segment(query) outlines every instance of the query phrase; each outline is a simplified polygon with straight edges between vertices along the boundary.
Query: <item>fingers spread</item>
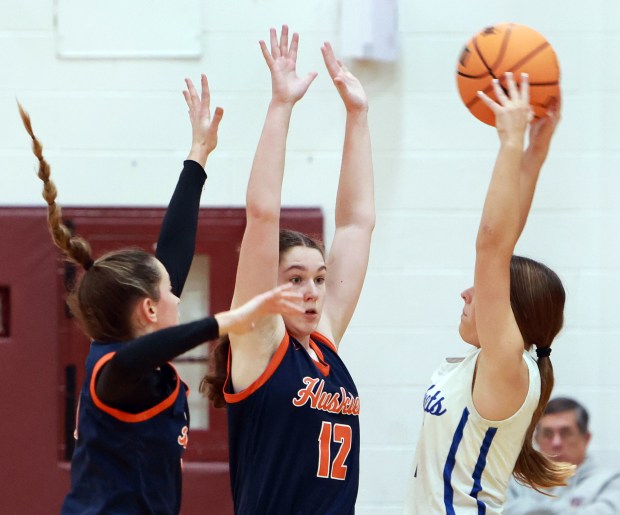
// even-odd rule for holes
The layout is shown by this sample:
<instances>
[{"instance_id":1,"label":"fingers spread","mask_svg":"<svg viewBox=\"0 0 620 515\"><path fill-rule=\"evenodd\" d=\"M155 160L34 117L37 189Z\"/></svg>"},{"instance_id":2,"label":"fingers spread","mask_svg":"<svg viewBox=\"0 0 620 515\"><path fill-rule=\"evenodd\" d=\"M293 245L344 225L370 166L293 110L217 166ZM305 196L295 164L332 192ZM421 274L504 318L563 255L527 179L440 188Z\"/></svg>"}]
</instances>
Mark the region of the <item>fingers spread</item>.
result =
<instances>
[{"instance_id":1,"label":"fingers spread","mask_svg":"<svg viewBox=\"0 0 620 515\"><path fill-rule=\"evenodd\" d=\"M299 34L295 32L292 37L289 53L289 57L295 62L296 62L298 50L299 38Z\"/></svg>"},{"instance_id":2,"label":"fingers spread","mask_svg":"<svg viewBox=\"0 0 620 515\"><path fill-rule=\"evenodd\" d=\"M211 121L211 126L213 130L217 131L219 126L219 124L223 116L224 112L224 110L220 107L216 107L213 117Z\"/></svg>"},{"instance_id":3,"label":"fingers spread","mask_svg":"<svg viewBox=\"0 0 620 515\"><path fill-rule=\"evenodd\" d=\"M281 30L281 34L279 47L280 51L280 55L287 55L289 50L288 47L288 27L287 25L283 25Z\"/></svg>"},{"instance_id":4,"label":"fingers spread","mask_svg":"<svg viewBox=\"0 0 620 515\"><path fill-rule=\"evenodd\" d=\"M495 113L496 113L499 107L498 104L489 97L482 91L478 91L477 94L480 99Z\"/></svg>"},{"instance_id":5,"label":"fingers spread","mask_svg":"<svg viewBox=\"0 0 620 515\"><path fill-rule=\"evenodd\" d=\"M507 96L498 79L493 79L492 86L493 86L493 90L498 101L501 105L505 105L507 104L509 100Z\"/></svg>"},{"instance_id":6,"label":"fingers spread","mask_svg":"<svg viewBox=\"0 0 620 515\"><path fill-rule=\"evenodd\" d=\"M273 58L271 54L267 48L265 41L261 40L260 39L259 43L263 56L268 66L271 67L271 66L273 62Z\"/></svg>"},{"instance_id":7,"label":"fingers spread","mask_svg":"<svg viewBox=\"0 0 620 515\"><path fill-rule=\"evenodd\" d=\"M210 103L210 90L209 88L207 76L203 73L201 76L201 100L202 104L207 106L206 107L208 108Z\"/></svg>"},{"instance_id":8,"label":"fingers spread","mask_svg":"<svg viewBox=\"0 0 620 515\"><path fill-rule=\"evenodd\" d=\"M280 56L280 52L278 44L277 35L275 28L271 28L270 31L271 54L273 58L276 58Z\"/></svg>"}]
</instances>

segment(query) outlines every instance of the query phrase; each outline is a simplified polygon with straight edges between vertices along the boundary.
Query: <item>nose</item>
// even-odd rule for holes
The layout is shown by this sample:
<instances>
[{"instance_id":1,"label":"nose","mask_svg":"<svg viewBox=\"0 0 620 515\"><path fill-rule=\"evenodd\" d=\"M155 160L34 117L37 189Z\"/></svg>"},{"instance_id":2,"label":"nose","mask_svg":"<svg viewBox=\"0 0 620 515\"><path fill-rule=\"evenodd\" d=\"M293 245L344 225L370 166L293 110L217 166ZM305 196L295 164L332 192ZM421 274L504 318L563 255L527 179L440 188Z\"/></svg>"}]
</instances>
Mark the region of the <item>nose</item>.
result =
<instances>
[{"instance_id":1,"label":"nose","mask_svg":"<svg viewBox=\"0 0 620 515\"><path fill-rule=\"evenodd\" d=\"M562 446L562 439L560 434L559 432L555 432L552 437L551 442L552 447L556 449Z\"/></svg>"},{"instance_id":2,"label":"nose","mask_svg":"<svg viewBox=\"0 0 620 515\"><path fill-rule=\"evenodd\" d=\"M467 303L470 303L473 297L473 287L471 287L461 292L461 296L463 300Z\"/></svg>"},{"instance_id":3,"label":"nose","mask_svg":"<svg viewBox=\"0 0 620 515\"><path fill-rule=\"evenodd\" d=\"M318 296L318 288L314 281L308 281L307 286L305 289L304 294L304 300L308 301L309 300L315 300Z\"/></svg>"}]
</instances>

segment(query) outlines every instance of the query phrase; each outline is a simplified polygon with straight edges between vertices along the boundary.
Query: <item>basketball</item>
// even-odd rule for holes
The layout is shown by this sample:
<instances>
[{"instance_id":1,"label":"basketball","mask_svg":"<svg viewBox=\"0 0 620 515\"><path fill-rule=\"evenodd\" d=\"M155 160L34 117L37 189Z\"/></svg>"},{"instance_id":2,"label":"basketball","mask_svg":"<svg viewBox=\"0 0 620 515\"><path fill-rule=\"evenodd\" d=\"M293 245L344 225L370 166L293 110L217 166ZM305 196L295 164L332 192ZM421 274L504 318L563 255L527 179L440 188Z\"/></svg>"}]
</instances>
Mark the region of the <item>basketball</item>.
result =
<instances>
[{"instance_id":1,"label":"basketball","mask_svg":"<svg viewBox=\"0 0 620 515\"><path fill-rule=\"evenodd\" d=\"M529 74L530 92L530 101L536 119L544 116L551 101L560 97L559 74L559 65L554 49L540 33L526 26L513 23L501 23L484 29L472 37L462 50L457 67L457 85L461 98L465 105L476 118L491 126L495 125L494 113L477 97L477 91L482 91L495 100L491 79L498 78L502 87L506 91L505 72L513 72L515 81L519 83L521 73Z\"/></svg>"}]
</instances>

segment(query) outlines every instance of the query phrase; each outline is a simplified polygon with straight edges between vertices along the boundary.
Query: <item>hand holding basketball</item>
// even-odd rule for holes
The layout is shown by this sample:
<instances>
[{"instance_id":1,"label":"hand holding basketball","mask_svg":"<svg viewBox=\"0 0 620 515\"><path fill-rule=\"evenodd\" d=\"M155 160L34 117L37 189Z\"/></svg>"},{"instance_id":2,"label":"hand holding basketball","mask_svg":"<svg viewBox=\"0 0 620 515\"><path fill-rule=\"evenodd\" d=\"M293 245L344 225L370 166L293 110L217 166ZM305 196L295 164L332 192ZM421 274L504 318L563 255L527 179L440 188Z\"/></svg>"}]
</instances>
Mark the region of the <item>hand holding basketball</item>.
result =
<instances>
[{"instance_id":1,"label":"hand holding basketball","mask_svg":"<svg viewBox=\"0 0 620 515\"><path fill-rule=\"evenodd\" d=\"M461 98L466 106L475 117L489 125L495 125L494 115L479 99L476 91L482 91L493 97L494 91L492 80L497 79L505 92L507 85L504 80L505 72L513 72L518 81L523 72L529 75L530 101L536 119L543 119L550 106L560 97L559 78L559 67L556 55L552 47L542 35L528 27L512 23L502 23L482 30L468 41L461 53L457 68L457 84Z\"/></svg>"},{"instance_id":2,"label":"hand holding basketball","mask_svg":"<svg viewBox=\"0 0 620 515\"><path fill-rule=\"evenodd\" d=\"M540 162L544 162L548 153L552 137L553 136L561 118L561 104L560 99L556 99L554 102L550 103L549 107L545 116L532 122L529 134L529 144L526 153Z\"/></svg>"},{"instance_id":3,"label":"hand holding basketball","mask_svg":"<svg viewBox=\"0 0 620 515\"><path fill-rule=\"evenodd\" d=\"M498 79L494 79L492 83L493 90L498 102L496 102L482 91L478 91L478 96L494 115L496 127L501 141L505 143L513 143L522 145L527 126L534 116L530 105L528 75L522 72L520 87L517 86L512 73L508 71L505 75L507 87L507 94L503 91Z\"/></svg>"}]
</instances>

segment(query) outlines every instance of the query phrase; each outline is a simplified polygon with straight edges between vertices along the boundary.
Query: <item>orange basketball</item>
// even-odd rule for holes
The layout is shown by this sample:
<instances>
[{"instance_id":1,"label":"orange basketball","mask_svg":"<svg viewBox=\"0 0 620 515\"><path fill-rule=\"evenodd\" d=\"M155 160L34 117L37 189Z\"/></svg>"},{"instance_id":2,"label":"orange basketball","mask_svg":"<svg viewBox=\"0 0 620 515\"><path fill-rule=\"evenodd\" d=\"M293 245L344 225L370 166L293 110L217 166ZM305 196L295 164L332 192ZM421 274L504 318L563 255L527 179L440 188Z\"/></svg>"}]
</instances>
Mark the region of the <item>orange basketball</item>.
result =
<instances>
[{"instance_id":1,"label":"orange basketball","mask_svg":"<svg viewBox=\"0 0 620 515\"><path fill-rule=\"evenodd\" d=\"M515 80L519 82L521 73L529 74L530 92L530 100L536 118L544 116L551 101L560 96L558 60L552 47L542 35L529 27L513 23L501 23L484 29L470 39L462 50L457 67L457 84L461 98L466 106L474 116L486 124L495 125L494 113L476 96L479 89L495 100L492 85L492 79L497 78L505 90L505 72L513 72Z\"/></svg>"}]
</instances>

